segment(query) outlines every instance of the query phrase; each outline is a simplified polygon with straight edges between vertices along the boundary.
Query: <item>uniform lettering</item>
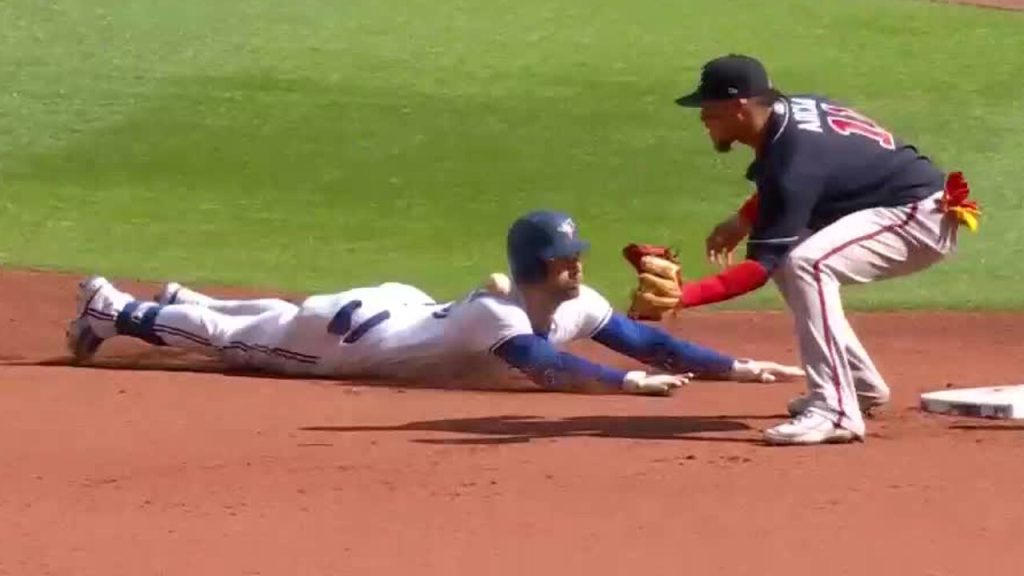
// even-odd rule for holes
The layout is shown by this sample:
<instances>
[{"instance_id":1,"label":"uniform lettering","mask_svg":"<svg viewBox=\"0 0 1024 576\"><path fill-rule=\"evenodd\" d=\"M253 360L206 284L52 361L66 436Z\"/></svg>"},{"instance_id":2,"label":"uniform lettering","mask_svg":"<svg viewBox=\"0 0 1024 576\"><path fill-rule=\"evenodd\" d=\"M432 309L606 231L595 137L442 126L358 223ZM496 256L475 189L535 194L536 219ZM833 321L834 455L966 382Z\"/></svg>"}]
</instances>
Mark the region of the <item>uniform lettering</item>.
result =
<instances>
[{"instance_id":1,"label":"uniform lettering","mask_svg":"<svg viewBox=\"0 0 1024 576\"><path fill-rule=\"evenodd\" d=\"M807 98L793 98L790 100L794 119L796 120L798 129L807 131L811 131L820 133L823 132L820 118L815 100Z\"/></svg>"},{"instance_id":2,"label":"uniform lettering","mask_svg":"<svg viewBox=\"0 0 1024 576\"><path fill-rule=\"evenodd\" d=\"M869 138L875 141L881 146L889 150L895 150L895 140L891 133L882 128L871 119L852 109L822 103L823 110L829 114L827 120L831 129L837 133L846 136L855 134Z\"/></svg>"},{"instance_id":3,"label":"uniform lettering","mask_svg":"<svg viewBox=\"0 0 1024 576\"><path fill-rule=\"evenodd\" d=\"M328 324L327 332L333 335L343 337L343 343L352 344L357 342L369 331L389 319L391 315L386 309L371 316L358 325L353 325L353 316L363 305L362 300L352 300L341 307Z\"/></svg>"}]
</instances>

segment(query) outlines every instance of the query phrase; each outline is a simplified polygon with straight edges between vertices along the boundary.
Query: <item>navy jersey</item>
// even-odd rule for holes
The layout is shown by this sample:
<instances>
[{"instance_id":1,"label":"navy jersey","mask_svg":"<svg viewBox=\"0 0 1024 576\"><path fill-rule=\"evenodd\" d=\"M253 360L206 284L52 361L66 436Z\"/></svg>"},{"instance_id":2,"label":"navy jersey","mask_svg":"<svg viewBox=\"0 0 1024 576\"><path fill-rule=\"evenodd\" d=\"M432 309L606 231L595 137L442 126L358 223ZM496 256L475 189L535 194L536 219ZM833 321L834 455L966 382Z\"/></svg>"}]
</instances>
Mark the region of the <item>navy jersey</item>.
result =
<instances>
[{"instance_id":1,"label":"navy jersey","mask_svg":"<svg viewBox=\"0 0 1024 576\"><path fill-rule=\"evenodd\" d=\"M851 213L868 208L906 205L922 199L944 188L944 174L926 157L863 115L818 95L786 96L775 102L767 127L766 141L748 170L747 178L756 183L759 198L758 214L748 241L748 259L757 260L769 270L773 269L807 230L816 231Z\"/></svg>"}]
</instances>

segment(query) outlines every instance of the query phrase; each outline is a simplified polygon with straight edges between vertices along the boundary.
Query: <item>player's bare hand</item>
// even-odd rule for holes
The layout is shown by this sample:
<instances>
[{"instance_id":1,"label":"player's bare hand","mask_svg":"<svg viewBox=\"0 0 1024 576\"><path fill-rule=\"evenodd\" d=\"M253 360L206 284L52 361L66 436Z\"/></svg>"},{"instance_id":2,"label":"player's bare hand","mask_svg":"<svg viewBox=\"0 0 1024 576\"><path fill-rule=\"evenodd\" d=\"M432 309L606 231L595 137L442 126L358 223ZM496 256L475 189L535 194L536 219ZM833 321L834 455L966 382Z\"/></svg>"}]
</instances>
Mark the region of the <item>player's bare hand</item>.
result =
<instances>
[{"instance_id":1,"label":"player's bare hand","mask_svg":"<svg viewBox=\"0 0 1024 576\"><path fill-rule=\"evenodd\" d=\"M688 373L672 375L662 374L650 375L643 371L632 371L627 373L623 381L623 389L626 393L642 395L667 396L671 395L674 391L690 381L693 377L693 373Z\"/></svg>"},{"instance_id":2,"label":"player's bare hand","mask_svg":"<svg viewBox=\"0 0 1024 576\"><path fill-rule=\"evenodd\" d=\"M731 379L742 382L755 382L768 383L788 381L805 376L805 371L796 366L779 364L774 362L743 359L735 361L730 375Z\"/></svg>"},{"instance_id":3,"label":"player's bare hand","mask_svg":"<svg viewBox=\"0 0 1024 576\"><path fill-rule=\"evenodd\" d=\"M716 225L705 241L706 247L706 254L709 262L723 266L732 264L734 251L750 232L750 224L738 215L734 215Z\"/></svg>"}]
</instances>

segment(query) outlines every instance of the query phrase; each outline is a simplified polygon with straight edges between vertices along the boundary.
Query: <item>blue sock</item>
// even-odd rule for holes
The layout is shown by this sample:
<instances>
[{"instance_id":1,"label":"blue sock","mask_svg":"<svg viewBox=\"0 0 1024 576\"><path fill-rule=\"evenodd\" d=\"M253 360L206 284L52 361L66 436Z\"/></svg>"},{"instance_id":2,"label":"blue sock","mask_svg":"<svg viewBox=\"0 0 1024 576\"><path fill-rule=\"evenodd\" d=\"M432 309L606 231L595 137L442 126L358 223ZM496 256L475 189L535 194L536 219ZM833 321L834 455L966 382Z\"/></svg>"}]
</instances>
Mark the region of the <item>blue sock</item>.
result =
<instances>
[{"instance_id":1,"label":"blue sock","mask_svg":"<svg viewBox=\"0 0 1024 576\"><path fill-rule=\"evenodd\" d=\"M153 302L133 301L124 307L115 320L115 329L118 334L135 337L157 346L166 346L164 340L154 332L154 328L157 316L163 307Z\"/></svg>"}]
</instances>

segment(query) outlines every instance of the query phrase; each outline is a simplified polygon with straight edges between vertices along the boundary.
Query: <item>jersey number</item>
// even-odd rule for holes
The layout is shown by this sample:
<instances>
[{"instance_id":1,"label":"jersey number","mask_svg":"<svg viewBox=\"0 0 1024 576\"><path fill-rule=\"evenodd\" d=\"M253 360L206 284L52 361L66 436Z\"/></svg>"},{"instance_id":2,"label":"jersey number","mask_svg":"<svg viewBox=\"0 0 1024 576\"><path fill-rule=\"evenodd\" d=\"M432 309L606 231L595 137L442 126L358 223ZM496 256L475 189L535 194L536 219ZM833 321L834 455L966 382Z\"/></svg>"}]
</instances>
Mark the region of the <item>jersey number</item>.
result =
<instances>
[{"instance_id":1,"label":"jersey number","mask_svg":"<svg viewBox=\"0 0 1024 576\"><path fill-rule=\"evenodd\" d=\"M328 324L327 332L334 335L343 337L343 343L351 344L356 342L372 329L390 318L390 312L386 310L376 313L354 327L352 323L354 313L362 306L362 300L352 300L341 307Z\"/></svg>"},{"instance_id":2,"label":"jersey number","mask_svg":"<svg viewBox=\"0 0 1024 576\"><path fill-rule=\"evenodd\" d=\"M836 132L845 136L856 134L867 137L875 141L884 148L891 150L895 150L895 142L891 133L883 129L876 123L862 114L850 109L826 104L822 104L822 109L828 114L827 121L830 127Z\"/></svg>"}]
</instances>

